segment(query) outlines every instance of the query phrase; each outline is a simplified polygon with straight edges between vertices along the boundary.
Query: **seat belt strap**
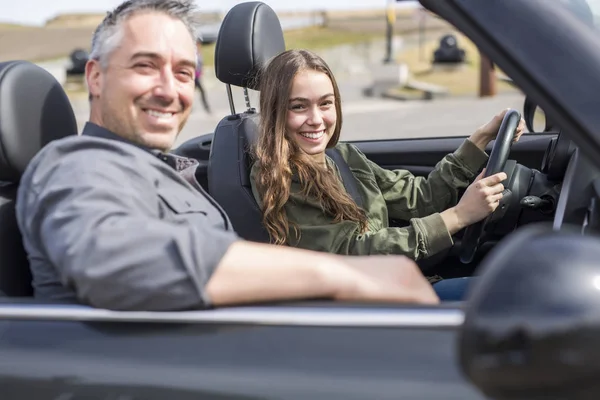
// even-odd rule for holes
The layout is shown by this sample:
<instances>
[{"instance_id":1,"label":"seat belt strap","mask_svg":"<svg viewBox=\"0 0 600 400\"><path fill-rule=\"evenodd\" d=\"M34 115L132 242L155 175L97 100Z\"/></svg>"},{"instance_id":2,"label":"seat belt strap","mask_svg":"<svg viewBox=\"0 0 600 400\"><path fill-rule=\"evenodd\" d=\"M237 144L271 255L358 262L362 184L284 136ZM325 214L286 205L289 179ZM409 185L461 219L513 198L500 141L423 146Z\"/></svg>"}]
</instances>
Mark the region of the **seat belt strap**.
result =
<instances>
[{"instance_id":1,"label":"seat belt strap","mask_svg":"<svg viewBox=\"0 0 600 400\"><path fill-rule=\"evenodd\" d=\"M332 148L326 150L326 154L334 161L338 168L340 172L343 184L346 190L351 197L354 201L360 208L364 207L363 199L358 189L356 179L345 160L344 159L338 149Z\"/></svg>"}]
</instances>

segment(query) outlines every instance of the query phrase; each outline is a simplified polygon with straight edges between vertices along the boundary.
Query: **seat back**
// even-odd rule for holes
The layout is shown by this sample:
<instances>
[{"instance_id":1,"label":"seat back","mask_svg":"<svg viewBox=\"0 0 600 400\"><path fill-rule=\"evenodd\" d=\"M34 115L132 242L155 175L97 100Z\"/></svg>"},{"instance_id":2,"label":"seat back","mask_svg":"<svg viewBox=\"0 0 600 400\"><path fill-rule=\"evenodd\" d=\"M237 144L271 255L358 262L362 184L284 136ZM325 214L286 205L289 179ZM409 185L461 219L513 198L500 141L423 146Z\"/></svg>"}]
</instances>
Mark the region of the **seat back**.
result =
<instances>
[{"instance_id":1,"label":"seat back","mask_svg":"<svg viewBox=\"0 0 600 400\"><path fill-rule=\"evenodd\" d=\"M0 63L0 295L11 296L32 296L31 274L15 215L15 200L21 176L29 162L42 147L51 141L69 135L77 135L76 120L68 98L59 82L49 72L34 64L23 61L10 61Z\"/></svg>"},{"instance_id":2,"label":"seat back","mask_svg":"<svg viewBox=\"0 0 600 400\"><path fill-rule=\"evenodd\" d=\"M269 242L269 237L261 222L262 218L260 209L253 196L250 184L250 173L251 161L250 148L256 141L258 133L259 116L253 108L243 112L225 117L217 126L212 143L208 167L208 179L209 193L223 208L231 220L233 226L239 235L247 240L262 242ZM258 90L260 81L257 73L270 59L285 50L283 33L278 17L270 7L261 2L249 2L239 4L232 8L225 17L221 26L215 47L215 71L218 79L225 84L251 89Z\"/></svg>"},{"instance_id":3,"label":"seat back","mask_svg":"<svg viewBox=\"0 0 600 400\"><path fill-rule=\"evenodd\" d=\"M32 288L31 283L32 279L28 264L27 256L23 248L21 235L19 231L15 214L15 205L16 193L18 186L12 183L6 183L0 189L0 297L4 296L27 297L32 295Z\"/></svg>"},{"instance_id":4,"label":"seat back","mask_svg":"<svg viewBox=\"0 0 600 400\"><path fill-rule=\"evenodd\" d=\"M229 217L236 232L242 237L248 240L268 243L269 237L262 223L262 213L253 195L251 186L249 173L251 166L250 146L254 143L258 134L259 115L255 113L245 112L224 119L218 124L212 144L211 159L209 166L209 183L210 193L223 208Z\"/></svg>"}]
</instances>

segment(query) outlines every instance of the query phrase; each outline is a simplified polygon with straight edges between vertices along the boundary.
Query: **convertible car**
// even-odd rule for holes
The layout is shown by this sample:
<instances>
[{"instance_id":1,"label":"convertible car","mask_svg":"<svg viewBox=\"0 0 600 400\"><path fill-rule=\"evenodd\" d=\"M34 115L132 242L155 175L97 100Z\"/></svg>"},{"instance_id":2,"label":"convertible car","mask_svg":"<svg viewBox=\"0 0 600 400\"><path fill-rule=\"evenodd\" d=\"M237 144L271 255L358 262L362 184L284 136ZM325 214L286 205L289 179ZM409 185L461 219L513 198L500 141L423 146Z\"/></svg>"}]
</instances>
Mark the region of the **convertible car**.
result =
<instances>
[{"instance_id":1,"label":"convertible car","mask_svg":"<svg viewBox=\"0 0 600 400\"><path fill-rule=\"evenodd\" d=\"M181 312L121 312L74 305L43 303L32 297L31 279L14 216L14 197L21 173L33 155L49 141L77 131L72 109L59 83L35 65L20 61L0 63L0 395L0 399L311 399L600 399L600 346L593 344L600 340L600 123L600 43L591 0L419 0L424 7L450 22L478 45L528 96L522 112L533 127L533 109L542 108L549 121L544 132L531 132L510 146L520 111L512 110L503 121L499 138L490 147L489 173L504 169L509 177L502 206L489 218L457 235L455 248L421 266L446 276L478 276L465 302L430 307L390 304L356 304L329 302L284 303ZM247 147L255 138L259 109L234 110L232 100L231 114L224 117L213 134L201 135L173 151L200 160L197 177L226 210L239 234L249 240L266 241L249 187ZM247 2L233 7L224 19L216 42L216 74L232 94L231 86L254 89L252 77L260 65L285 48L281 26L272 8L261 2ZM385 168L405 168L425 176L444 155L454 150L464 137L356 142L365 155ZM469 109L456 118L469 118Z\"/></svg>"}]
</instances>

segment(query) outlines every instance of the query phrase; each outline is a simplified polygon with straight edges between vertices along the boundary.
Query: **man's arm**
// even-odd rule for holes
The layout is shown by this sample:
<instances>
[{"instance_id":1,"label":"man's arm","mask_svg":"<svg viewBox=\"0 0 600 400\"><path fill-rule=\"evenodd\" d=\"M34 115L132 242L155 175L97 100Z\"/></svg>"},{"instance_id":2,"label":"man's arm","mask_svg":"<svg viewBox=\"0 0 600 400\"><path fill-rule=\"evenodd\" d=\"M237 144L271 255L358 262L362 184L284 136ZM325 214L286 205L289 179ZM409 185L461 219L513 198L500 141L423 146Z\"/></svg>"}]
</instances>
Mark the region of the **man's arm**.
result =
<instances>
[{"instance_id":1,"label":"man's arm","mask_svg":"<svg viewBox=\"0 0 600 400\"><path fill-rule=\"evenodd\" d=\"M234 234L196 224L172 223L152 217L154 204L143 196L150 183L140 173L133 158L121 153L112 158L110 152L87 154L84 148L73 154L62 154L59 164L48 155L22 183L31 187L21 190L18 209L21 229L57 268L64 284L74 288L80 301L96 307L120 310L176 310L201 308L211 305L240 304L259 301L325 297L344 299L380 299L409 302L437 302L430 288L417 285L406 286L404 277L419 274L415 264L403 258L385 258L378 267L373 260L346 260L326 254L239 241ZM390 263L395 264L388 274L399 275L397 284L390 275L383 280L371 277L369 271L360 268L368 263L375 275L389 268ZM221 243L216 250L214 243Z\"/></svg>"},{"instance_id":2,"label":"man's arm","mask_svg":"<svg viewBox=\"0 0 600 400\"><path fill-rule=\"evenodd\" d=\"M246 242L237 242L232 244L209 281L206 289L214 304L218 306L273 301L325 298L343 301L369 301L432 304L437 304L439 300L432 287L424 277L416 264L405 256L340 256L288 247Z\"/></svg>"}]
</instances>

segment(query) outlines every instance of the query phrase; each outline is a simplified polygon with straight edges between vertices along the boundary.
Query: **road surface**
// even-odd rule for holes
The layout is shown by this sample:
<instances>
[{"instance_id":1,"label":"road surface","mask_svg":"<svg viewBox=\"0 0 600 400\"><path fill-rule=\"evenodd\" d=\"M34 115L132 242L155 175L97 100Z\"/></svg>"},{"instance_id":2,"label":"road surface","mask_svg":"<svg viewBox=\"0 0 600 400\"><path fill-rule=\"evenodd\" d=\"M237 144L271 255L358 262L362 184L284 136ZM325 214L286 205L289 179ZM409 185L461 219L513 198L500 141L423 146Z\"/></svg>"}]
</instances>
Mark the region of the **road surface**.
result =
<instances>
[{"instance_id":1,"label":"road surface","mask_svg":"<svg viewBox=\"0 0 600 400\"><path fill-rule=\"evenodd\" d=\"M482 99L475 96L439 99L428 101L402 101L363 97L362 90L365 84L360 82L346 81L340 83L344 119L341 139L345 141L432 137L465 136L473 132L476 128L485 123L504 108L514 108L522 112L524 97L519 93L504 93L490 98ZM208 95L213 112L210 116L204 111L197 93L192 113L177 141L176 145L194 137L207 133L213 132L219 121L230 113L225 86L214 81L209 88ZM80 130L88 117L89 109L86 97L72 99ZM235 103L237 113L245 109L242 89L233 88ZM258 94L251 91L250 96L252 106L258 107Z\"/></svg>"},{"instance_id":2,"label":"road surface","mask_svg":"<svg viewBox=\"0 0 600 400\"><path fill-rule=\"evenodd\" d=\"M429 101L405 101L365 98L361 96L362 84L346 83L340 87L343 103L343 112L344 118L341 139L345 141L387 139L469 135L478 127L486 122L503 109L509 107L522 111L524 97L519 93L498 95L492 98L482 99L476 97L452 98ZM206 115L198 100L187 125L181 133L178 143L208 132L213 132L220 119L229 113L224 86L219 90L211 90L210 99L213 106L213 115ZM236 107L238 112L245 109L241 90L233 92L237 100ZM258 103L256 94L251 95L251 102L255 107Z\"/></svg>"}]
</instances>

